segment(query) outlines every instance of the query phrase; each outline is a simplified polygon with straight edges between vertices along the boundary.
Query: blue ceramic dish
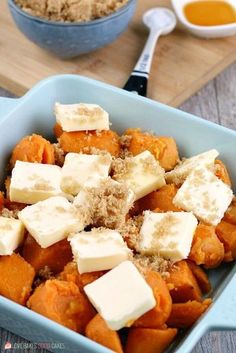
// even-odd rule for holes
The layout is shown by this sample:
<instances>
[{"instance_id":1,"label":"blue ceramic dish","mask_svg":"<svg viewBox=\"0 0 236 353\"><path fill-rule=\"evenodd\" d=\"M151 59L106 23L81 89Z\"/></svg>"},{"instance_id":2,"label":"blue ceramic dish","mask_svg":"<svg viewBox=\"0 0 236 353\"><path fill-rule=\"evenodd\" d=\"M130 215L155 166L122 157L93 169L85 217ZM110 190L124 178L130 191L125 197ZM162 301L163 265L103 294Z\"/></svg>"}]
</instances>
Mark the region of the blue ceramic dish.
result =
<instances>
[{"instance_id":1,"label":"blue ceramic dish","mask_svg":"<svg viewBox=\"0 0 236 353\"><path fill-rule=\"evenodd\" d=\"M176 140L180 149L180 153L185 156L196 154L208 149L215 148L219 150L221 157L228 167L234 183L234 191L236 191L236 165L235 160L236 132L206 121L183 112L122 90L84 77L69 75L51 77L41 82L21 99L0 98L0 170L3 171L13 147L23 136L35 132L52 138L52 130L55 120L53 113L53 107L56 100L62 103L73 103L81 101L89 103L97 103L104 107L110 114L113 125L112 128L120 133L129 127L138 127L152 130L160 134L173 136ZM46 342L51 343L50 351L60 353L107 353L111 351L70 330L63 327L27 309L0 296L0 326L17 334L33 342ZM173 344L169 351L179 353L189 353L201 337L208 331L212 329L222 329L227 330L236 329L236 265L232 263L223 265L219 269L209 271L213 288L212 295L214 303L210 308L190 330ZM3 176L1 172L1 179L3 182Z\"/></svg>"},{"instance_id":2,"label":"blue ceramic dish","mask_svg":"<svg viewBox=\"0 0 236 353\"><path fill-rule=\"evenodd\" d=\"M23 11L20 7L15 4L14 0L8 0L9 9L16 24L20 31L30 40L40 47L48 51L61 58L66 59L75 57L79 55L93 51L106 45L114 41L127 27L134 13L136 6L136 0L129 0L127 4L116 12L110 15L100 19L87 22L75 23L55 22L46 20L32 16Z\"/></svg>"}]
</instances>

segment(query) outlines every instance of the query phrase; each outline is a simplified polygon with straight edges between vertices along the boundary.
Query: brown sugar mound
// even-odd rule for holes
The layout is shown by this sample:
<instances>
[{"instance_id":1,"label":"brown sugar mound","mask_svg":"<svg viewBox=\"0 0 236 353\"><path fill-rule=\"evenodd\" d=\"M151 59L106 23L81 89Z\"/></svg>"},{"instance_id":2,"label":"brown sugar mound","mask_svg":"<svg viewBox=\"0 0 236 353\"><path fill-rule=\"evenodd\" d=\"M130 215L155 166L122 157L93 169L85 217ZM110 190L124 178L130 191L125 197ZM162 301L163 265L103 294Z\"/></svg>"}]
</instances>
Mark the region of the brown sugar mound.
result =
<instances>
[{"instance_id":1,"label":"brown sugar mound","mask_svg":"<svg viewBox=\"0 0 236 353\"><path fill-rule=\"evenodd\" d=\"M84 22L104 17L109 15L116 11L120 8L124 6L129 0L97 0L99 1L91 0L15 0L16 4L20 6L23 10L31 15L53 21L70 22Z\"/></svg>"}]
</instances>

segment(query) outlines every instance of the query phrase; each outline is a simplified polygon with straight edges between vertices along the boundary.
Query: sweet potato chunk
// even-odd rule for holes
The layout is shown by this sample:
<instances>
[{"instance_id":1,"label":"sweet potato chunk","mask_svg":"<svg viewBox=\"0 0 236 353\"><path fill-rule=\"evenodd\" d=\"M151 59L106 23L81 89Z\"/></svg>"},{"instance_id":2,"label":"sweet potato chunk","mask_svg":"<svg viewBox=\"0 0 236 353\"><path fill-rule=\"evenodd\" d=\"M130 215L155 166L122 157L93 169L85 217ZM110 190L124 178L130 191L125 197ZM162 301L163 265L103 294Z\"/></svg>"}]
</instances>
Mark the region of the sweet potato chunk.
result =
<instances>
[{"instance_id":1,"label":"sweet potato chunk","mask_svg":"<svg viewBox=\"0 0 236 353\"><path fill-rule=\"evenodd\" d=\"M224 255L224 249L223 245L219 240L216 235L215 231L215 227L201 223L197 227L194 237L191 250L189 255L189 259L196 263L198 265L203 265L207 268L213 268L218 266L223 261Z\"/></svg>"},{"instance_id":2,"label":"sweet potato chunk","mask_svg":"<svg viewBox=\"0 0 236 353\"><path fill-rule=\"evenodd\" d=\"M147 150L151 152L158 161L160 157L163 153L166 146L157 136L153 135L143 132L139 129L129 129L125 131L124 135L127 135L132 137L129 144L128 151L132 153L135 156Z\"/></svg>"},{"instance_id":3,"label":"sweet potato chunk","mask_svg":"<svg viewBox=\"0 0 236 353\"><path fill-rule=\"evenodd\" d=\"M33 294L29 299L27 303L27 306L34 311L75 331L82 333L85 331L85 327L95 314L95 311L84 294L82 294L77 286L73 283L54 279L55 280L49 280L37 287Z\"/></svg>"},{"instance_id":4,"label":"sweet potato chunk","mask_svg":"<svg viewBox=\"0 0 236 353\"><path fill-rule=\"evenodd\" d=\"M224 216L224 219L223 220L229 223L236 225L236 200L235 197L233 201L226 212Z\"/></svg>"},{"instance_id":5,"label":"sweet potato chunk","mask_svg":"<svg viewBox=\"0 0 236 353\"><path fill-rule=\"evenodd\" d=\"M216 169L215 171L215 175L225 183L229 185L231 188L232 184L232 183L227 169L224 163L220 160L215 160L215 165Z\"/></svg>"},{"instance_id":6,"label":"sweet potato chunk","mask_svg":"<svg viewBox=\"0 0 236 353\"><path fill-rule=\"evenodd\" d=\"M110 349L115 352L119 353L123 353L123 351L121 343L119 336L117 332L110 329L107 325L103 318L98 314L88 323L88 324L85 330L85 335L92 340Z\"/></svg>"},{"instance_id":7,"label":"sweet potato chunk","mask_svg":"<svg viewBox=\"0 0 236 353\"><path fill-rule=\"evenodd\" d=\"M91 283L107 272L105 271L101 271L86 273L80 274L78 271L77 266L75 262L69 262L65 267L63 271L60 273L58 278L65 281L69 281L74 283L83 291L83 287L90 283Z\"/></svg>"},{"instance_id":8,"label":"sweet potato chunk","mask_svg":"<svg viewBox=\"0 0 236 353\"><path fill-rule=\"evenodd\" d=\"M159 328L163 326L167 320L170 314L172 306L172 301L167 285L158 272L151 271L146 274L146 280L149 285L152 289L156 300L156 306L151 310L145 314L135 321L134 326L137 327L155 328Z\"/></svg>"},{"instance_id":9,"label":"sweet potato chunk","mask_svg":"<svg viewBox=\"0 0 236 353\"><path fill-rule=\"evenodd\" d=\"M180 303L185 302L189 300L194 300L201 301L202 294L199 286L196 279L193 274L187 262L183 260L176 263L169 272L170 274L166 281L168 285L172 299L174 303Z\"/></svg>"},{"instance_id":10,"label":"sweet potato chunk","mask_svg":"<svg viewBox=\"0 0 236 353\"><path fill-rule=\"evenodd\" d=\"M69 152L73 152L77 153L81 152L86 153L91 153L91 148L95 148L99 150L108 151L112 156L118 157L120 153L120 148L119 137L115 131L109 130L106 131L104 130L98 133L95 131L85 132L87 131L69 132L63 132L59 139L61 148L67 153Z\"/></svg>"},{"instance_id":11,"label":"sweet potato chunk","mask_svg":"<svg viewBox=\"0 0 236 353\"><path fill-rule=\"evenodd\" d=\"M160 135L159 140L165 144L165 148L163 153L160 157L159 161L161 166L167 171L169 171L173 169L176 165L179 159L179 155L177 147L175 140L171 137L167 137L161 136Z\"/></svg>"},{"instance_id":12,"label":"sweet potato chunk","mask_svg":"<svg viewBox=\"0 0 236 353\"><path fill-rule=\"evenodd\" d=\"M211 285L207 275L201 267L197 265L193 262L189 260L187 261L190 268L196 279L201 290L204 294L209 293L211 289Z\"/></svg>"},{"instance_id":13,"label":"sweet potato chunk","mask_svg":"<svg viewBox=\"0 0 236 353\"><path fill-rule=\"evenodd\" d=\"M15 253L10 256L0 256L0 294L20 304L25 305L28 298L29 298L32 286L33 281L35 276L35 272L32 266L28 263L18 254Z\"/></svg>"},{"instance_id":14,"label":"sweet potato chunk","mask_svg":"<svg viewBox=\"0 0 236 353\"><path fill-rule=\"evenodd\" d=\"M201 303L197 301L189 301L185 303L181 303L173 304L171 314L167 322L167 324L171 327L183 328L187 328L193 325L199 318L207 309L211 303L211 299L207 299L202 302Z\"/></svg>"},{"instance_id":15,"label":"sweet potato chunk","mask_svg":"<svg viewBox=\"0 0 236 353\"><path fill-rule=\"evenodd\" d=\"M0 193L0 212L1 212L4 206L4 195L1 191Z\"/></svg>"},{"instance_id":16,"label":"sweet potato chunk","mask_svg":"<svg viewBox=\"0 0 236 353\"><path fill-rule=\"evenodd\" d=\"M15 147L12 153L10 164L12 168L13 168L17 160L35 163L33 162L48 164L53 164L55 163L53 146L45 139L41 135L32 134L34 135L24 137Z\"/></svg>"},{"instance_id":17,"label":"sweet potato chunk","mask_svg":"<svg viewBox=\"0 0 236 353\"><path fill-rule=\"evenodd\" d=\"M131 328L128 337L125 350L125 353L161 353L165 351L174 339L177 334L177 329L172 328L162 329L135 328Z\"/></svg>"},{"instance_id":18,"label":"sweet potato chunk","mask_svg":"<svg viewBox=\"0 0 236 353\"><path fill-rule=\"evenodd\" d=\"M63 134L63 130L61 126L57 123L54 125L54 129L53 130L56 137L58 138Z\"/></svg>"},{"instance_id":19,"label":"sweet potato chunk","mask_svg":"<svg viewBox=\"0 0 236 353\"><path fill-rule=\"evenodd\" d=\"M224 261L228 262L232 261L236 259L236 225L234 225L224 221L222 221L217 225L216 229L216 233L219 239L223 244L225 252Z\"/></svg>"},{"instance_id":20,"label":"sweet potato chunk","mask_svg":"<svg viewBox=\"0 0 236 353\"><path fill-rule=\"evenodd\" d=\"M31 235L28 235L24 243L22 251L22 255L28 263L29 263L33 266L36 272L37 272L47 266L49 267L51 271L55 274L63 270L64 266L70 261L72 261L72 253L70 243L65 239L56 243L49 247L43 249L35 240Z\"/></svg>"}]
</instances>

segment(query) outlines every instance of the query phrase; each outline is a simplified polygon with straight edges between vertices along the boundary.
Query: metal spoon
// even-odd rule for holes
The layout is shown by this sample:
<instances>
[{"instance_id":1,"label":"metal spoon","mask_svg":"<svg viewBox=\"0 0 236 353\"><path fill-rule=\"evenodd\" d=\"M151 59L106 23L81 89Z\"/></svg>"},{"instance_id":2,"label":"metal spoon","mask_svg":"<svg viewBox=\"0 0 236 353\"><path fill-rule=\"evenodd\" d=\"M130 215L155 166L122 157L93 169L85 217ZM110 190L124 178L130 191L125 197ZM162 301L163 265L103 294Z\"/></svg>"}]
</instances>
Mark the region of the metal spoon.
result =
<instances>
[{"instance_id":1,"label":"metal spoon","mask_svg":"<svg viewBox=\"0 0 236 353\"><path fill-rule=\"evenodd\" d=\"M143 14L143 21L145 25L149 28L150 32L148 39L141 55L129 79L124 87L125 90L130 91L143 96L146 96L147 92L147 85L153 57L157 41L161 35L166 35L173 31L177 23L175 15L172 11L166 8L158 7L149 10Z\"/></svg>"}]
</instances>

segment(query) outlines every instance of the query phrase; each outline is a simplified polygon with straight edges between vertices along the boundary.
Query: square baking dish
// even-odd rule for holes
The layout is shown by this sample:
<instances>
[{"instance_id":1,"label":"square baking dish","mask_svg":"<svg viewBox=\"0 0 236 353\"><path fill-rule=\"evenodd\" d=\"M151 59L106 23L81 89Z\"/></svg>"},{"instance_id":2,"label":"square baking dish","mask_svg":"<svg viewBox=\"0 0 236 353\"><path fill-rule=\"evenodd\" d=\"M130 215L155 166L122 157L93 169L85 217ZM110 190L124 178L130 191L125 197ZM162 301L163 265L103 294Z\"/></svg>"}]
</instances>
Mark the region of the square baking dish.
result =
<instances>
[{"instance_id":1,"label":"square baking dish","mask_svg":"<svg viewBox=\"0 0 236 353\"><path fill-rule=\"evenodd\" d=\"M53 137L52 130L55 120L53 113L54 102L67 103L85 102L99 104L110 113L113 129L121 133L128 127L139 127L145 130L151 130L158 134L172 136L176 139L181 155L186 157L213 148L219 149L220 157L227 165L234 184L234 191L236 191L236 162L235 158L236 140L236 132L217 125L183 112L103 83L83 77L72 75L62 75L48 78L37 85L23 97L18 99L0 98L0 177L2 182L7 161L15 144L24 136L33 132L41 134L49 138ZM64 353L105 353L111 351L64 327L7 299L0 296L0 326L35 343L49 343L51 352ZM170 348L169 352L187 353L191 351L200 338L208 331L214 329L231 330L236 329L236 264L224 264L217 269L210 271L210 278L213 288L211 295L213 299L213 304L194 326L186 333L178 338Z\"/></svg>"}]
</instances>

